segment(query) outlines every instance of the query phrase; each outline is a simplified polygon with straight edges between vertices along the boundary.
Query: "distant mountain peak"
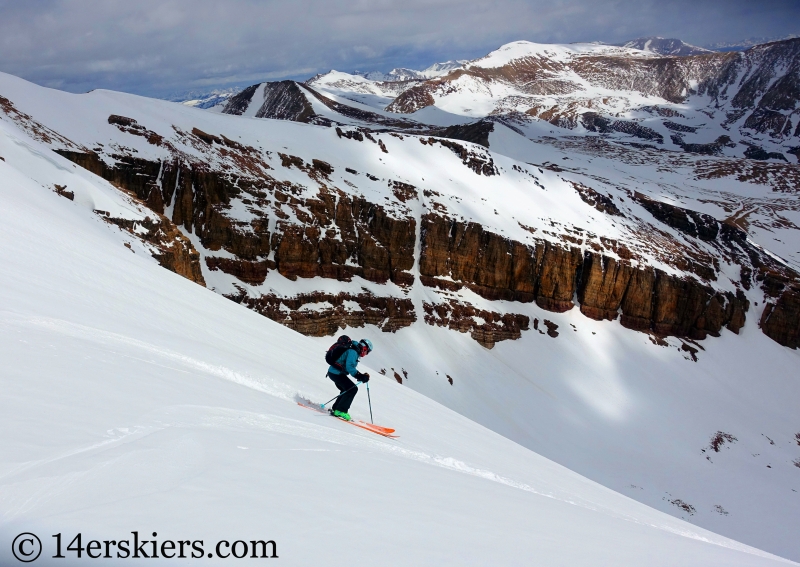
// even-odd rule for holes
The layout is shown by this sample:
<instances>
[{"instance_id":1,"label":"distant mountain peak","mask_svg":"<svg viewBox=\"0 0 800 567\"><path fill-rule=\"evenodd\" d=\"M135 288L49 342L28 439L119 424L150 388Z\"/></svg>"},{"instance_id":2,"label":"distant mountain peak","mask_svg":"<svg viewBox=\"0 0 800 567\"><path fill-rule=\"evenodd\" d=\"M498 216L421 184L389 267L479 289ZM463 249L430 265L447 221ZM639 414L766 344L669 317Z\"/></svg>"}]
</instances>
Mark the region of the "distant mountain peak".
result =
<instances>
[{"instance_id":1,"label":"distant mountain peak","mask_svg":"<svg viewBox=\"0 0 800 567\"><path fill-rule=\"evenodd\" d=\"M414 80L426 80L445 75L454 70L463 68L465 64L469 62L468 60L451 60L449 61L435 63L422 70L416 70L402 67L393 69L389 72L385 73L378 71L372 71L368 72L354 71L353 75L362 77L371 81L386 82L396 82Z\"/></svg>"},{"instance_id":2,"label":"distant mountain peak","mask_svg":"<svg viewBox=\"0 0 800 567\"><path fill-rule=\"evenodd\" d=\"M795 39L800 37L798 34L791 34L786 36L762 37L753 37L739 41L727 42L718 42L708 45L708 48L718 51L743 51L755 46L771 42Z\"/></svg>"},{"instance_id":3,"label":"distant mountain peak","mask_svg":"<svg viewBox=\"0 0 800 567\"><path fill-rule=\"evenodd\" d=\"M686 56L704 54L713 52L711 50L693 45L676 38L665 38L654 36L656 37L644 37L634 39L619 45L623 47L637 49L663 55L682 56Z\"/></svg>"},{"instance_id":4,"label":"distant mountain peak","mask_svg":"<svg viewBox=\"0 0 800 567\"><path fill-rule=\"evenodd\" d=\"M167 97L167 100L180 103L184 105L204 109L206 109L223 104L232 96L238 93L242 90L242 86L231 86L233 87L219 88L206 91L196 90L188 91Z\"/></svg>"}]
</instances>

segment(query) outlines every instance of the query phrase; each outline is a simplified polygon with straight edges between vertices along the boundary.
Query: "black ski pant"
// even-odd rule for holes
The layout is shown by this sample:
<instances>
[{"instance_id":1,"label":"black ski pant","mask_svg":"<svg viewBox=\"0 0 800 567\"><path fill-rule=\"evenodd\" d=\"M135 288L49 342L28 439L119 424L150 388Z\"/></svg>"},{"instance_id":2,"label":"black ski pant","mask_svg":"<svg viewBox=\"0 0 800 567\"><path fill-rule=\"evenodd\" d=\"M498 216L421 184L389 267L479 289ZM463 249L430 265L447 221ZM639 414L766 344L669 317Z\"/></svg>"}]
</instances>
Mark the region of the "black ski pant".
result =
<instances>
[{"instance_id":1,"label":"black ski pant","mask_svg":"<svg viewBox=\"0 0 800 567\"><path fill-rule=\"evenodd\" d=\"M345 374L337 374L330 371L327 375L334 383L340 392L346 392L336 399L332 407L332 410L337 410L346 413L348 413L351 404L358 391L355 383Z\"/></svg>"}]
</instances>

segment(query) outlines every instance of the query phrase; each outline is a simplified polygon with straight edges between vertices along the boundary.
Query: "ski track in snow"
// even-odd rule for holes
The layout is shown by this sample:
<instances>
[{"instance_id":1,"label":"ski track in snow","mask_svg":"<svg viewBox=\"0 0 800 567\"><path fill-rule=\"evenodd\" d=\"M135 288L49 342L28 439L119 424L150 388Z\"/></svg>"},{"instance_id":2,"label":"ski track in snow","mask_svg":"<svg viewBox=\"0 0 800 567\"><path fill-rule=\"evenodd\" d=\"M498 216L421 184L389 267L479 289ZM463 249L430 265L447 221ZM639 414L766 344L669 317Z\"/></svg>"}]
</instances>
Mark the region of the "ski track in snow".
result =
<instances>
[{"instance_id":1,"label":"ski track in snow","mask_svg":"<svg viewBox=\"0 0 800 567\"><path fill-rule=\"evenodd\" d=\"M7 482L15 476L36 468L81 454L104 451L124 443L133 442L148 435L171 428L255 429L369 451L375 451L472 476L623 520L688 538L763 557L777 558L771 554L710 532L706 535L690 529L650 521L617 511L564 490L539 488L506 477L489 470L478 468L451 456L434 455L403 445L403 441L376 439L369 433L341 431L335 428L270 414L205 406L175 406L163 409L164 415L147 416L155 423L146 426L120 427L108 431L114 438L59 454L50 458L23 463L0 475L0 479ZM8 311L0 313L0 324L8 326L30 326L108 346L112 344L129 346L179 363L191 369L294 403L295 392L289 385L270 379L267 384L230 368L210 363L121 334L52 318L42 317L27 317ZM13 505L14 483L0 488L0 502L7 506L3 516L5 522L23 513L53 491L63 489L64 477L47 481L36 493L37 498L30 498L17 505ZM160 366L165 366L153 360L137 359Z\"/></svg>"},{"instance_id":2,"label":"ski track in snow","mask_svg":"<svg viewBox=\"0 0 800 567\"><path fill-rule=\"evenodd\" d=\"M293 401L294 390L286 384L279 383L271 379L266 379L269 383L256 379L247 374L242 374L224 366L213 364L121 334L78 324L54 318L38 317L24 317L6 311L2 317L8 322L14 324L25 324L49 330L56 333L105 345L114 344L132 346L155 355L163 357L180 363L192 369L289 401ZM149 363L164 366L152 360L139 359Z\"/></svg>"}]
</instances>

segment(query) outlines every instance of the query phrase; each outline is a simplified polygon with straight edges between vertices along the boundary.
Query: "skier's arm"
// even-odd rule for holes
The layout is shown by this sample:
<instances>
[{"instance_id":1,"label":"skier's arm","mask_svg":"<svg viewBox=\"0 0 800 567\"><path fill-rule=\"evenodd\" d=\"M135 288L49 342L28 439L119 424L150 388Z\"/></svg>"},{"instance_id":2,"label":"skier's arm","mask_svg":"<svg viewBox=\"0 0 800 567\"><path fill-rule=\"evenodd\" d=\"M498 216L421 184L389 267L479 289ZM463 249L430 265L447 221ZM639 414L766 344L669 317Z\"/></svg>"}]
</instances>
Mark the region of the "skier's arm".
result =
<instances>
[{"instance_id":1,"label":"skier's arm","mask_svg":"<svg viewBox=\"0 0 800 567\"><path fill-rule=\"evenodd\" d=\"M357 370L358 354L354 349L349 349L346 353L344 366L347 373L356 378L361 373Z\"/></svg>"}]
</instances>

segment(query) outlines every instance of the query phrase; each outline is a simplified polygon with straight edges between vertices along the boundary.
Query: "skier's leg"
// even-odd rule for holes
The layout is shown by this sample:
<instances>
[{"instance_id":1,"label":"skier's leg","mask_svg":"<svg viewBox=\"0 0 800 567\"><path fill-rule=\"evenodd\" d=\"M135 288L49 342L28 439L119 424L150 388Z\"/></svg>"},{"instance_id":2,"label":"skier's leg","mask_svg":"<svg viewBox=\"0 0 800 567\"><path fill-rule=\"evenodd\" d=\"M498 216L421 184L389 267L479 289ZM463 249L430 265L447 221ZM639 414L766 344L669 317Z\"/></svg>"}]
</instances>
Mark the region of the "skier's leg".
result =
<instances>
[{"instance_id":1,"label":"skier's leg","mask_svg":"<svg viewBox=\"0 0 800 567\"><path fill-rule=\"evenodd\" d=\"M354 388L355 384L345 375L329 373L328 376L334 383L341 393L351 389L353 389L337 398L331 408L333 410L341 411L347 413L352 400L357 392L357 388Z\"/></svg>"},{"instance_id":2,"label":"skier's leg","mask_svg":"<svg viewBox=\"0 0 800 567\"><path fill-rule=\"evenodd\" d=\"M335 408L345 413L349 413L349 409L358 391L358 387L354 387L339 397L338 401L340 402L339 407ZM348 378L347 381L352 383ZM352 386L355 386L354 382Z\"/></svg>"}]
</instances>

